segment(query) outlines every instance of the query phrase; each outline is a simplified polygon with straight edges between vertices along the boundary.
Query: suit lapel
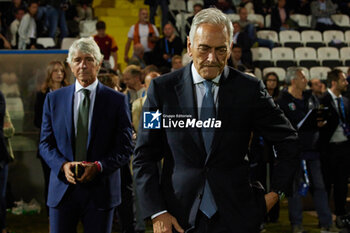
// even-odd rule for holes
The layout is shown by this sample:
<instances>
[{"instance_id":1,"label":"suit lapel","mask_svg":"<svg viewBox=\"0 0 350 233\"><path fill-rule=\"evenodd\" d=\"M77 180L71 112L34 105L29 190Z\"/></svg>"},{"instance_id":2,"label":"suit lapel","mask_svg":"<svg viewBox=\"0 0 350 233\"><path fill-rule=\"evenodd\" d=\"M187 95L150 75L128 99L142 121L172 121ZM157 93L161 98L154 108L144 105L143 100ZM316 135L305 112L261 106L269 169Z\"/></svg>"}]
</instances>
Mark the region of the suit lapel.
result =
<instances>
[{"instance_id":1,"label":"suit lapel","mask_svg":"<svg viewBox=\"0 0 350 233\"><path fill-rule=\"evenodd\" d=\"M335 111L336 112L339 114L336 106L332 96L328 93L327 92L329 100L331 104L331 105Z\"/></svg>"},{"instance_id":2,"label":"suit lapel","mask_svg":"<svg viewBox=\"0 0 350 233\"><path fill-rule=\"evenodd\" d=\"M75 86L74 84L68 87L68 93L66 97L67 98L66 101L63 102L68 104L66 106L66 111L65 118L68 141L71 142L71 154L73 157L73 151L75 139L75 134L73 129L74 125L73 118L74 94L75 90Z\"/></svg>"},{"instance_id":3,"label":"suit lapel","mask_svg":"<svg viewBox=\"0 0 350 233\"><path fill-rule=\"evenodd\" d=\"M93 115L92 116L89 134L88 137L88 150L89 152L90 144L91 142L94 138L99 120L101 120L100 116L103 111L103 97L101 94L103 91L103 87L99 82L96 88L96 93L95 97L94 108L92 112Z\"/></svg>"},{"instance_id":4,"label":"suit lapel","mask_svg":"<svg viewBox=\"0 0 350 233\"><path fill-rule=\"evenodd\" d=\"M339 116L340 112L339 114L338 109L335 104L335 103L331 94L327 91L326 93L326 97L329 99L327 100L330 104L331 108L333 108L332 112L333 111L337 114L338 118L340 118L340 114Z\"/></svg>"},{"instance_id":5,"label":"suit lapel","mask_svg":"<svg viewBox=\"0 0 350 233\"><path fill-rule=\"evenodd\" d=\"M194 118L198 119L197 106L195 102L195 98L193 88L193 81L192 77L191 68L192 63L189 63L184 69L180 82L175 86L175 90L177 94L178 100L180 104L179 104L184 115L190 115ZM205 153L204 145L203 143L201 134L200 129L195 128L193 129L188 129L188 130L196 144L199 149L204 153Z\"/></svg>"},{"instance_id":6,"label":"suit lapel","mask_svg":"<svg viewBox=\"0 0 350 233\"><path fill-rule=\"evenodd\" d=\"M216 119L216 120L220 120L222 123L222 127L225 120L225 110L228 106L226 102L227 102L228 98L227 97L228 89L227 91L228 86L224 84L228 77L229 73L229 69L226 65L220 79L218 96L219 100L218 107L218 113ZM223 127L215 129L215 131L213 141L210 152L206 159L206 164L213 153L217 147L219 143L222 136Z\"/></svg>"}]
</instances>

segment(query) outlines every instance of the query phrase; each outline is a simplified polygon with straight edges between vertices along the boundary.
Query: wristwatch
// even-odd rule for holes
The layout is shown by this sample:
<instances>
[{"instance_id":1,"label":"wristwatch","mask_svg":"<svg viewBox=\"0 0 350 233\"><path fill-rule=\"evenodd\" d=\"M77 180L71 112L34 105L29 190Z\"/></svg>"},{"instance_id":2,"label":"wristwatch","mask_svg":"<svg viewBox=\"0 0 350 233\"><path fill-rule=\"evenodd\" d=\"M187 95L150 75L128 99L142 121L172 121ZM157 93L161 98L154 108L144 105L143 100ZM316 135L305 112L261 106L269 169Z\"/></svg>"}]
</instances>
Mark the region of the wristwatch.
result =
<instances>
[{"instance_id":1,"label":"wristwatch","mask_svg":"<svg viewBox=\"0 0 350 233\"><path fill-rule=\"evenodd\" d=\"M279 201L283 200L285 197L285 193L283 191L279 190L272 190L272 192L274 192L278 194Z\"/></svg>"}]
</instances>

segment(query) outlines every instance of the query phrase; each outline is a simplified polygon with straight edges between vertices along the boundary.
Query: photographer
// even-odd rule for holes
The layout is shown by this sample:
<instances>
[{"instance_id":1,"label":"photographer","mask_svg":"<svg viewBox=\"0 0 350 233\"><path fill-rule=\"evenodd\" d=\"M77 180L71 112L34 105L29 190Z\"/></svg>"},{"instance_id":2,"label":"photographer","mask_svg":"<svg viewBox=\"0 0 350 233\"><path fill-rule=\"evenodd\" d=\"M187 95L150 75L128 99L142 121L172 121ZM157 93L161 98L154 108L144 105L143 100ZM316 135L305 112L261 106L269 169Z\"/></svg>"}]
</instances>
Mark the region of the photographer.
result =
<instances>
[{"instance_id":1,"label":"photographer","mask_svg":"<svg viewBox=\"0 0 350 233\"><path fill-rule=\"evenodd\" d=\"M303 233L302 220L302 196L306 196L309 186L311 186L314 204L317 212L321 228L321 232L337 232L341 231L333 225L331 212L328 203L327 195L323 181L320 164L320 155L318 147L319 129L323 127L326 122L322 119L317 118L311 119L311 124L307 125L310 121L311 114L313 109L319 109L320 107L318 100L310 91L305 91L307 84L307 80L302 70L296 67L291 67L287 69L286 80L289 87L281 92L281 94L277 101L283 111L294 127L298 132L301 149L300 157L303 165L297 178L301 180L304 178L299 187L292 196L288 198L289 216L293 233Z\"/></svg>"},{"instance_id":2,"label":"photographer","mask_svg":"<svg viewBox=\"0 0 350 233\"><path fill-rule=\"evenodd\" d=\"M150 63L152 54L151 52L153 49L159 37L159 33L156 27L152 24L148 22L149 15L148 14L148 10L144 8L140 8L139 13L139 21L135 24L130 27L128 34L128 38L125 47L124 60L127 64L129 62L129 58L128 54L130 49L131 44L133 41L134 46L139 43L143 45L144 51L144 59L147 65L152 64Z\"/></svg>"},{"instance_id":3,"label":"photographer","mask_svg":"<svg viewBox=\"0 0 350 233\"><path fill-rule=\"evenodd\" d=\"M170 69L171 67L171 60L174 55L181 55L183 49L183 45L181 39L177 36L175 34L175 30L172 24L171 23L167 23L164 27L163 29L163 33L164 37L157 41L157 42L153 51L152 62L155 65L159 67L166 67Z\"/></svg>"}]
</instances>

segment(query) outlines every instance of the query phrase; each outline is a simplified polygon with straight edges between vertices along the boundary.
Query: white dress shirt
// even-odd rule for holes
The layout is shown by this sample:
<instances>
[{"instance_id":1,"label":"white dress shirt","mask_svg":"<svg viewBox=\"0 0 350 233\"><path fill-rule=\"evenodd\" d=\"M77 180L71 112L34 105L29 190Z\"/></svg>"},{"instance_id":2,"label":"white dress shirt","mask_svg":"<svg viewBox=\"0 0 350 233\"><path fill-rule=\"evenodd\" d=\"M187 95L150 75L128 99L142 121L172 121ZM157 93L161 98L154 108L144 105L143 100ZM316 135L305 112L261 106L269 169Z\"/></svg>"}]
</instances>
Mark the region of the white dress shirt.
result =
<instances>
[{"instance_id":1,"label":"white dress shirt","mask_svg":"<svg viewBox=\"0 0 350 233\"><path fill-rule=\"evenodd\" d=\"M198 118L200 119L200 111L205 93L206 91L204 84L205 79L201 77L194 66L194 65L192 62L191 71L193 79L193 82L195 86L195 94L198 111ZM212 89L213 96L216 109L217 112L218 106L218 99L219 83L221 74L211 80L213 82Z\"/></svg>"}]
</instances>

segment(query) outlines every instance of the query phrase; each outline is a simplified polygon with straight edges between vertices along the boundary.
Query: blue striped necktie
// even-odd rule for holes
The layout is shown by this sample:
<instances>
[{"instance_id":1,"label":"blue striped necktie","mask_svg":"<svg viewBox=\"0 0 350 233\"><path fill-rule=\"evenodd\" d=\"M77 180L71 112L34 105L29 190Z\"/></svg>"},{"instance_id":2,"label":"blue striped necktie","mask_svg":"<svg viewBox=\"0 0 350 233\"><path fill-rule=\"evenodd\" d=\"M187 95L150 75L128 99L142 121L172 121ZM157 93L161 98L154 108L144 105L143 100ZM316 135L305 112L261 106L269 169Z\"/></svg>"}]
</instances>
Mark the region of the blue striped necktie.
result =
<instances>
[{"instance_id":1,"label":"blue striped necktie","mask_svg":"<svg viewBox=\"0 0 350 233\"><path fill-rule=\"evenodd\" d=\"M215 107L213 94L212 89L213 82L205 80L203 83L206 89L201 108L200 120L204 121L211 118L215 118L216 109ZM217 207L212 193L209 184L206 179L202 199L200 205L200 209L209 219L217 212ZM202 128L201 130L204 144L207 155L209 157L210 149L212 144L215 128Z\"/></svg>"}]
</instances>

